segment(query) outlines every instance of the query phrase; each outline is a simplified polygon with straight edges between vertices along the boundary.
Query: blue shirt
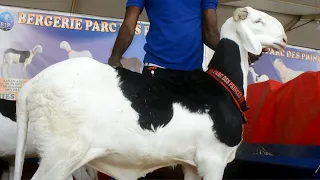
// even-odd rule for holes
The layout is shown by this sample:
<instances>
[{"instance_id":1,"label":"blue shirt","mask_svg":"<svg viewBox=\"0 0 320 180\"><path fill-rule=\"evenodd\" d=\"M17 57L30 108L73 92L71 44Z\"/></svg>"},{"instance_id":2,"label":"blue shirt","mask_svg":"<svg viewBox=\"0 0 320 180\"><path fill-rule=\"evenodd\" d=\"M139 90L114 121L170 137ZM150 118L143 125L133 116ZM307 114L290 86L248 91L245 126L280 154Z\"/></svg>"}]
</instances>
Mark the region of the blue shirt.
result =
<instances>
[{"instance_id":1,"label":"blue shirt","mask_svg":"<svg viewBox=\"0 0 320 180\"><path fill-rule=\"evenodd\" d=\"M188 70L201 69L203 60L203 50L204 52L202 37L202 16L203 10L210 9L216 9L218 5L218 0L128 0L126 6L136 6L140 7L141 11L145 8L150 22L150 26L149 31L146 37L146 43L144 47L146 54L143 61L147 63L152 63L166 68L180 70Z\"/></svg>"}]
</instances>

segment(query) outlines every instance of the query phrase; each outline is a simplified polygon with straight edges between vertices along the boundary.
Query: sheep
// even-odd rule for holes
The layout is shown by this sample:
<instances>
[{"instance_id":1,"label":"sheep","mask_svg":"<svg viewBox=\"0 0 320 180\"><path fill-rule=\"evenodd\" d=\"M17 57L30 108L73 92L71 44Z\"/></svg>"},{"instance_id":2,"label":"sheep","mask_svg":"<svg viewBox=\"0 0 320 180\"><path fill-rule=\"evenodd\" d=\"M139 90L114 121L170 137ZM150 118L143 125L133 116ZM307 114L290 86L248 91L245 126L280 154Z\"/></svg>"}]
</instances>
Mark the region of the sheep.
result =
<instances>
[{"instance_id":1,"label":"sheep","mask_svg":"<svg viewBox=\"0 0 320 180\"><path fill-rule=\"evenodd\" d=\"M11 78L11 67L12 63L17 64L21 63L23 66L22 71L25 76L26 69L28 64L29 65L31 63L35 55L40 54L41 54L43 50L41 45L37 45L31 50L29 50L23 51L12 48L6 49L3 55L2 72L2 77L6 77L4 75L4 65L7 64L7 72L8 78Z\"/></svg>"},{"instance_id":2,"label":"sheep","mask_svg":"<svg viewBox=\"0 0 320 180\"><path fill-rule=\"evenodd\" d=\"M248 52L256 55L261 53L263 48L270 48L281 51L287 44L287 37L283 27L277 19L262 12L249 7L235 9L233 16L224 23L221 29L221 40L206 73L202 70L188 71L178 71L182 74L165 80L130 71L124 68L115 68L89 58L73 58L54 64L39 73L22 87L19 93L17 103L17 112L18 132L14 180L20 180L22 171L28 123L32 124L35 129L36 144L41 157L40 165L32 180L49 178L53 180L61 180L70 179L70 174L76 169L86 164L91 167L116 179L123 180L137 179L159 168L181 164L184 171L184 179L192 179L217 180L222 178L226 165L234 159L238 147L242 141L242 133L245 120L244 112L247 108L245 102L247 87L247 78L249 65L248 58ZM163 69L159 68L160 71L169 72L174 70Z\"/></svg>"},{"instance_id":3,"label":"sheep","mask_svg":"<svg viewBox=\"0 0 320 180\"><path fill-rule=\"evenodd\" d=\"M285 83L295 78L304 73L304 71L296 71L289 68L285 66L285 65L281 59L277 59L273 62L273 66L278 70L279 74L280 72L281 80L284 84Z\"/></svg>"},{"instance_id":4,"label":"sheep","mask_svg":"<svg viewBox=\"0 0 320 180\"><path fill-rule=\"evenodd\" d=\"M67 52L70 59L72 58L79 57L86 57L93 58L91 52L87 50L81 51L76 51L72 50L70 44L66 41L62 41L60 44L60 48L65 49Z\"/></svg>"},{"instance_id":5,"label":"sheep","mask_svg":"<svg viewBox=\"0 0 320 180\"><path fill-rule=\"evenodd\" d=\"M16 143L15 143L17 127L16 118L16 102L10 100L0 99L0 144L1 144L0 149L0 157L7 158L9 166L9 171L2 172L1 180L13 180L14 168L14 161L12 157L15 153L16 149ZM97 171L91 168L86 166L82 166L73 173L74 178L77 180L98 180ZM37 153L36 148L33 144L33 133L28 133L26 144L26 153L28 157L37 157ZM30 125L29 132L34 130Z\"/></svg>"},{"instance_id":6,"label":"sheep","mask_svg":"<svg viewBox=\"0 0 320 180\"><path fill-rule=\"evenodd\" d=\"M249 67L249 72L251 73L253 80L254 83L264 82L269 80L269 77L268 76L264 74L260 75L256 73L253 67Z\"/></svg>"}]
</instances>

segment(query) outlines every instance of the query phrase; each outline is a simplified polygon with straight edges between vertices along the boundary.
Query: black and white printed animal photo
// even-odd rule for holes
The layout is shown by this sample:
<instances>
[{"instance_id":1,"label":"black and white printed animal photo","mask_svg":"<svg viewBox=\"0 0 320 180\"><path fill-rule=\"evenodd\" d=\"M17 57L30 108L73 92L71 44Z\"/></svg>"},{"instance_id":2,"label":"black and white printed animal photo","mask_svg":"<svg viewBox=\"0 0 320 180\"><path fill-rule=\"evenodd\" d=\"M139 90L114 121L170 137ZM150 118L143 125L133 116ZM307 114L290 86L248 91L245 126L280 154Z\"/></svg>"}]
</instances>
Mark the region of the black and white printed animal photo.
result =
<instances>
[{"instance_id":1,"label":"black and white printed animal photo","mask_svg":"<svg viewBox=\"0 0 320 180\"><path fill-rule=\"evenodd\" d=\"M9 48L4 51L3 55L3 59L1 67L1 74L3 78L12 78L11 70L12 66L12 64L22 64L23 66L21 70L23 74L23 77L25 77L25 72L26 74L27 67L32 61L35 55L40 54L41 54L43 50L41 45L36 45L35 47L30 50L18 50L13 48Z\"/></svg>"}]
</instances>

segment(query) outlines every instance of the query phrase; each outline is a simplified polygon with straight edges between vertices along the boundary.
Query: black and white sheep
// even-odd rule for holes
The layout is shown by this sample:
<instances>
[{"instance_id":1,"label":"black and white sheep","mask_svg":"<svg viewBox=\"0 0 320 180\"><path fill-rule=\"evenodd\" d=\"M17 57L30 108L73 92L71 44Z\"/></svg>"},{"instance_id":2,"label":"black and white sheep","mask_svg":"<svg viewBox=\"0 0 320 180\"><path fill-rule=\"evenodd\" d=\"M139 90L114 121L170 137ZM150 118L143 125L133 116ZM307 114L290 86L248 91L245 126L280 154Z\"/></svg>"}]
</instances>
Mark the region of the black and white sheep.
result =
<instances>
[{"instance_id":1,"label":"black and white sheep","mask_svg":"<svg viewBox=\"0 0 320 180\"><path fill-rule=\"evenodd\" d=\"M38 74L24 85L19 93L17 104L18 137L17 142L15 180L20 180L23 165L25 144L28 122L32 124L35 130L36 145L40 152L41 160L39 168L32 180L42 180L49 177L56 180L71 179L70 175L76 169L86 164L101 172L120 180L127 180L136 179L159 168L179 164L183 166L185 179L192 179L217 180L222 178L226 165L234 159L237 148L242 141L243 124L245 119L234 96L241 99L244 104L241 108L245 108L245 101L247 86L248 64L248 52L255 54L260 54L263 48L272 48L276 50L281 50L286 46L287 38L283 27L278 20L260 11L248 7L236 9L233 16L224 23L221 30L221 40L212 60L209 64L207 72L201 71L181 72L181 76L173 77L165 80L142 75L123 68L114 68L89 58L74 58L52 65ZM226 84L220 84L218 77ZM232 96L229 90L236 91ZM162 70L168 72L172 70Z\"/></svg>"},{"instance_id":2,"label":"black and white sheep","mask_svg":"<svg viewBox=\"0 0 320 180\"><path fill-rule=\"evenodd\" d=\"M10 100L0 99L0 158L4 158L7 162L9 166L9 170L4 170L0 175L2 180L13 180L14 170L15 166L14 165L14 157L16 149L17 124L16 121L16 102ZM72 174L75 180L98 180L97 171L87 166L83 166L78 169ZM29 126L28 137L26 143L26 153L28 158L37 157L37 152L36 147L33 143L34 137L32 132L33 130L31 126Z\"/></svg>"},{"instance_id":3,"label":"black and white sheep","mask_svg":"<svg viewBox=\"0 0 320 180\"><path fill-rule=\"evenodd\" d=\"M4 65L7 65L7 74L8 78L11 78L11 65L14 64L23 64L22 72L25 74L27 66L28 65L32 62L33 59L36 54L41 54L43 50L41 45L37 45L31 50L29 50L23 51L12 48L6 49L3 55L3 60L1 72L2 72L2 77L5 77L4 72L5 68Z\"/></svg>"}]
</instances>

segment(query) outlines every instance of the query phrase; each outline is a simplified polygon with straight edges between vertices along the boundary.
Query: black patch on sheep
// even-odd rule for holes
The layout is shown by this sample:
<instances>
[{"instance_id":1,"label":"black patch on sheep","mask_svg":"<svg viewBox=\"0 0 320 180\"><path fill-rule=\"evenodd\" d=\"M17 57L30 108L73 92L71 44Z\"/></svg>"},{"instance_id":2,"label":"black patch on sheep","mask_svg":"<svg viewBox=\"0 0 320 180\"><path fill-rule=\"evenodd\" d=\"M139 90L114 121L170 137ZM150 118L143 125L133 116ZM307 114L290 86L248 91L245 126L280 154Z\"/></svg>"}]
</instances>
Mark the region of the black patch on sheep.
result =
<instances>
[{"instance_id":1,"label":"black patch on sheep","mask_svg":"<svg viewBox=\"0 0 320 180\"><path fill-rule=\"evenodd\" d=\"M214 123L213 130L219 140L229 146L235 146L241 141L242 133L242 128L244 119L228 91L218 82L209 75L201 70L181 73L181 76L175 76L164 79L147 76L132 72L123 68L117 68L118 76L120 79L120 87L124 95L132 103L132 107L139 115L139 123L142 129L147 129L153 131L152 126L155 128L168 125L174 114L173 107L173 103L179 103L186 108L192 113L208 113ZM240 62L241 61L239 47L235 42L227 39L222 39L219 44L217 49L208 67L213 68L222 72L238 86L243 94L243 77ZM164 69L160 71L165 71L169 73L175 70L166 70Z\"/></svg>"},{"instance_id":2,"label":"black patch on sheep","mask_svg":"<svg viewBox=\"0 0 320 180\"><path fill-rule=\"evenodd\" d=\"M14 121L16 121L16 101L13 101L4 99L0 99L0 113L5 117L9 118Z\"/></svg>"},{"instance_id":3,"label":"black patch on sheep","mask_svg":"<svg viewBox=\"0 0 320 180\"><path fill-rule=\"evenodd\" d=\"M4 53L5 54L10 53L14 54L18 54L20 56L19 61L20 63L24 63L26 59L30 57L31 54L30 51L22 51L11 48L7 49Z\"/></svg>"}]
</instances>

